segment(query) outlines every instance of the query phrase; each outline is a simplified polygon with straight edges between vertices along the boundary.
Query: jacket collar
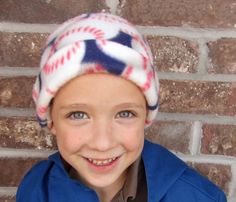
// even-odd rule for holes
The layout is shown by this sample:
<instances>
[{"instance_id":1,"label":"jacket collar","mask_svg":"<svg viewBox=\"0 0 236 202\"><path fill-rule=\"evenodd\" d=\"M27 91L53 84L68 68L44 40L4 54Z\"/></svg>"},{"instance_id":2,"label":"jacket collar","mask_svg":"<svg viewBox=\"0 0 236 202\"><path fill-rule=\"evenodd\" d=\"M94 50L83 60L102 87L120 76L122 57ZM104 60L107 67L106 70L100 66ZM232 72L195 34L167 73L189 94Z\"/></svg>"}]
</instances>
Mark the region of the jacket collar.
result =
<instances>
[{"instance_id":1,"label":"jacket collar","mask_svg":"<svg viewBox=\"0 0 236 202\"><path fill-rule=\"evenodd\" d=\"M142 154L142 158L143 158L146 176L148 189L148 202L156 202L161 200L163 196L167 193L168 190L175 182L185 170L187 166L184 162L179 159L173 154L163 147L157 144L154 144L146 140L145 141L144 148Z\"/></svg>"}]
</instances>

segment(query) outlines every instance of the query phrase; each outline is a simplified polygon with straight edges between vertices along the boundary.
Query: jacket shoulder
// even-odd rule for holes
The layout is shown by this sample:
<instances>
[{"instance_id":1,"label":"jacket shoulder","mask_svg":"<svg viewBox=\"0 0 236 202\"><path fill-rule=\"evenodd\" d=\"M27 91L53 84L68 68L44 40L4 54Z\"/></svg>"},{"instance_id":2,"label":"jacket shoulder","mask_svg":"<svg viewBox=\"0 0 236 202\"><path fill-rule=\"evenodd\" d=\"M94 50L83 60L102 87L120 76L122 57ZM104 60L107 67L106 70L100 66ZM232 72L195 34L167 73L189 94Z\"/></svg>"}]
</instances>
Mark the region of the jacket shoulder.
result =
<instances>
[{"instance_id":1,"label":"jacket shoulder","mask_svg":"<svg viewBox=\"0 0 236 202\"><path fill-rule=\"evenodd\" d=\"M34 201L36 202L40 202L47 201L43 199L45 191L43 190L46 190L48 177L49 174L52 166L53 166L53 162L49 160L44 160L39 162L30 169L24 177L19 186L17 191L16 198L16 202L30 202Z\"/></svg>"},{"instance_id":2,"label":"jacket shoulder","mask_svg":"<svg viewBox=\"0 0 236 202\"><path fill-rule=\"evenodd\" d=\"M196 171L188 166L184 161L179 158L174 154L165 148L160 145L145 141L145 145L143 153L143 158L146 166L145 166L147 181L149 181L149 190L152 198L156 198L158 202L159 201L164 202L197 202L199 201L204 202L226 202L226 198L224 193L215 185L211 182L205 177L201 175Z\"/></svg>"},{"instance_id":3,"label":"jacket shoulder","mask_svg":"<svg viewBox=\"0 0 236 202\"><path fill-rule=\"evenodd\" d=\"M187 168L174 184L168 192L169 197L176 197L178 194L180 197L182 202L202 201L207 202L227 202L226 197L223 191L205 177L201 175L197 172L191 168Z\"/></svg>"}]
</instances>

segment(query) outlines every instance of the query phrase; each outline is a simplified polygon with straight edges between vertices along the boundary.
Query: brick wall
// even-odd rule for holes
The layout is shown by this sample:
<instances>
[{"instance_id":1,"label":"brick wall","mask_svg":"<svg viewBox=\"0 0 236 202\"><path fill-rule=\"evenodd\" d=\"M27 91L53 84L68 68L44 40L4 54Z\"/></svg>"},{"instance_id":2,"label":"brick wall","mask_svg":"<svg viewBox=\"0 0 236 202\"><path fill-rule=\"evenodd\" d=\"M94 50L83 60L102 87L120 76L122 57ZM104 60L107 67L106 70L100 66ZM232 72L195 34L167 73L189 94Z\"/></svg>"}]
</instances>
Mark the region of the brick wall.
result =
<instances>
[{"instance_id":1,"label":"brick wall","mask_svg":"<svg viewBox=\"0 0 236 202\"><path fill-rule=\"evenodd\" d=\"M69 0L14 0L8 1L0 0L0 202L13 202L17 185L27 170L37 161L45 158L56 148L54 139L48 132L40 129L34 117L34 105L30 96L33 82L36 74L40 56L46 37L58 24L71 17L86 12L107 11L125 17L135 24L140 31L147 37L153 51L157 68L161 82L161 102L160 111L153 126L146 131L148 139L166 146L189 164L220 186L226 193L230 202L235 202L236 194L236 0L164 0L119 0Z\"/></svg>"}]
</instances>

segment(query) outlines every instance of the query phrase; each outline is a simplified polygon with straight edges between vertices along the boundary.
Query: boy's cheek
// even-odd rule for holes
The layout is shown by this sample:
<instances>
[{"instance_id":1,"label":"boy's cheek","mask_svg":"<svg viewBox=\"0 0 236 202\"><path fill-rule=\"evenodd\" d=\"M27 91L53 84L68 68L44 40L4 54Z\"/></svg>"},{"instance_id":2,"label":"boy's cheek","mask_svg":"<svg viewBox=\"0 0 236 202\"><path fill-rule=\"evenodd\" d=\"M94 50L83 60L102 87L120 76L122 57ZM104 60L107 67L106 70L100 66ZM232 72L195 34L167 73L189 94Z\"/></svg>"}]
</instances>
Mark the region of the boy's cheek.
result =
<instances>
[{"instance_id":1,"label":"boy's cheek","mask_svg":"<svg viewBox=\"0 0 236 202\"><path fill-rule=\"evenodd\" d=\"M141 131L143 130L129 130L131 131L126 131L122 136L123 140L122 141L125 146L126 149L130 151L133 151L138 149L138 150L143 147L144 141L144 132Z\"/></svg>"},{"instance_id":2,"label":"boy's cheek","mask_svg":"<svg viewBox=\"0 0 236 202\"><path fill-rule=\"evenodd\" d=\"M56 137L59 150L63 150L68 153L74 153L78 151L81 147L82 143L83 144L82 140L83 141L79 136L76 138L72 138L68 136L70 135L65 134L65 136L58 136Z\"/></svg>"}]
</instances>

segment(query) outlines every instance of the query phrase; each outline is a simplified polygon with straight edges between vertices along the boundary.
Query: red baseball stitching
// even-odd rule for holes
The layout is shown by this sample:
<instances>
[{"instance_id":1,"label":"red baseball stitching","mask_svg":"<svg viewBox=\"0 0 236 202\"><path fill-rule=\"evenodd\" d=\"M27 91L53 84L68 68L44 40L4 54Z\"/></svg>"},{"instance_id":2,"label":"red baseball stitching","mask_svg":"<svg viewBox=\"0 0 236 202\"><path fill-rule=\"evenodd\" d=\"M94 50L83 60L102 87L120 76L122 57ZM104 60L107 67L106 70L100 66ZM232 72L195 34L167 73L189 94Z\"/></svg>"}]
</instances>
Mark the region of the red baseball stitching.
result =
<instances>
[{"instance_id":1,"label":"red baseball stitching","mask_svg":"<svg viewBox=\"0 0 236 202\"><path fill-rule=\"evenodd\" d=\"M71 55L74 54L76 54L77 51L80 46L79 42L77 42L79 41L75 42L73 46L69 49L67 51L65 54L59 57L54 61L53 61L50 65L48 61L45 65L44 64L43 70L45 74L49 74L53 72L54 70L60 68L58 67L64 65L65 61L65 59L69 61L71 59Z\"/></svg>"},{"instance_id":2,"label":"red baseball stitching","mask_svg":"<svg viewBox=\"0 0 236 202\"><path fill-rule=\"evenodd\" d=\"M145 122L145 124L149 125L150 123L151 125L152 121L146 119Z\"/></svg>"},{"instance_id":3,"label":"red baseball stitching","mask_svg":"<svg viewBox=\"0 0 236 202\"><path fill-rule=\"evenodd\" d=\"M33 99L34 97L37 101L39 97L38 91L37 93L36 89L33 89L32 93Z\"/></svg>"},{"instance_id":4,"label":"red baseball stitching","mask_svg":"<svg viewBox=\"0 0 236 202\"><path fill-rule=\"evenodd\" d=\"M151 82L153 77L153 71L149 71L147 75L147 79L145 83L145 84L140 88L144 91L148 90L151 86Z\"/></svg>"},{"instance_id":5,"label":"red baseball stitching","mask_svg":"<svg viewBox=\"0 0 236 202\"><path fill-rule=\"evenodd\" d=\"M52 90L47 87L46 90L46 92L53 96L54 96L56 92Z\"/></svg>"},{"instance_id":6,"label":"red baseball stitching","mask_svg":"<svg viewBox=\"0 0 236 202\"><path fill-rule=\"evenodd\" d=\"M105 68L100 64L94 64L96 65L91 65L91 66L86 68L85 73L88 74L97 72L101 72L105 71Z\"/></svg>"},{"instance_id":7,"label":"red baseball stitching","mask_svg":"<svg viewBox=\"0 0 236 202\"><path fill-rule=\"evenodd\" d=\"M128 79L131 74L133 71L133 67L132 66L128 66L125 70L124 74L124 78Z\"/></svg>"},{"instance_id":8,"label":"red baseball stitching","mask_svg":"<svg viewBox=\"0 0 236 202\"><path fill-rule=\"evenodd\" d=\"M47 107L42 106L38 108L37 113L38 115L42 117L47 111Z\"/></svg>"},{"instance_id":9,"label":"red baseball stitching","mask_svg":"<svg viewBox=\"0 0 236 202\"><path fill-rule=\"evenodd\" d=\"M143 65L143 69L146 70L147 69L148 59L144 56L142 54Z\"/></svg>"},{"instance_id":10,"label":"red baseball stitching","mask_svg":"<svg viewBox=\"0 0 236 202\"><path fill-rule=\"evenodd\" d=\"M147 56L150 58L150 56L148 52L148 50L146 46L146 45L141 38L136 35L133 35L134 40L136 40L139 44L140 42L140 44L144 50Z\"/></svg>"}]
</instances>

